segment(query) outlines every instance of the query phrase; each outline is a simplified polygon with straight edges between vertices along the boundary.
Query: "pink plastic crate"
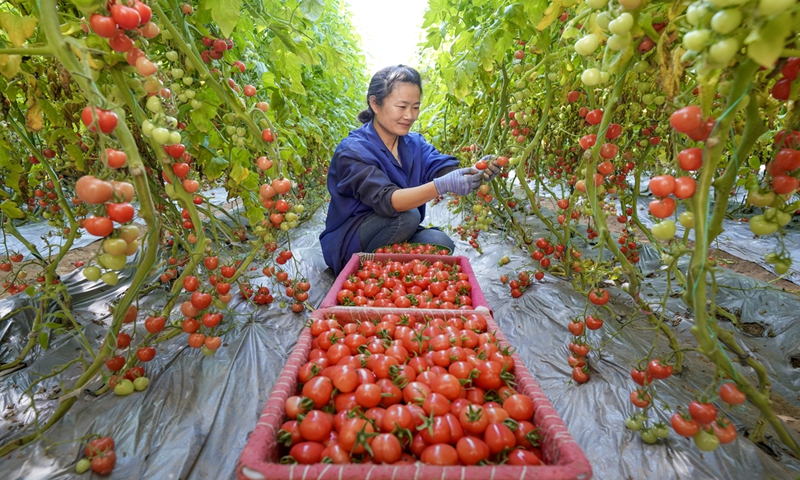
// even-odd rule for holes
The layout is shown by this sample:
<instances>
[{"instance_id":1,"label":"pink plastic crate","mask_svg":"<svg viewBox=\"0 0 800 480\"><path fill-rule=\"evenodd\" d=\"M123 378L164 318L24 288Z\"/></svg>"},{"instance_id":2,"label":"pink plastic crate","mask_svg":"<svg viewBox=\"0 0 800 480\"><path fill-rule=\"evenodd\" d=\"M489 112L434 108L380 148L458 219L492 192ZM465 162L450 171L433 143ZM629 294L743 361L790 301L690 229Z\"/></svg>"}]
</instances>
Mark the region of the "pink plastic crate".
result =
<instances>
[{"instance_id":1,"label":"pink plastic crate","mask_svg":"<svg viewBox=\"0 0 800 480\"><path fill-rule=\"evenodd\" d=\"M375 260L384 262L388 260L406 262L417 259L431 263L441 261L446 264L455 264L460 266L462 272L468 275L471 288L470 296L472 301L472 308L483 307L489 308L478 281L466 257L460 256L421 255L405 254L357 254L353 255L340 273L326 296L321 303L320 308L326 308L338 306L337 295L348 276L356 273L360 267L362 258L371 258Z\"/></svg>"},{"instance_id":2,"label":"pink plastic crate","mask_svg":"<svg viewBox=\"0 0 800 480\"><path fill-rule=\"evenodd\" d=\"M590 479L592 471L588 459L571 436L563 422L518 356L514 354L517 391L530 397L535 406L534 423L539 427L542 438L540 446L546 465L536 466L459 466L439 467L417 463L413 465L336 465L326 464L304 465L284 465L277 463L280 449L277 443L277 435L285 416L284 406L287 398L296 393L298 388L297 372L308 359L312 339L309 329L304 329L275 386L266 406L239 459L236 472L240 480L332 480L353 479L386 480L427 479L454 480L525 480L540 479L545 480ZM461 310L379 309L339 307L315 310L311 319L336 317L342 323L388 313L412 315L443 315L447 318L474 312ZM487 318L488 331L494 331L501 346L509 346L508 342L487 311L478 310Z\"/></svg>"}]
</instances>

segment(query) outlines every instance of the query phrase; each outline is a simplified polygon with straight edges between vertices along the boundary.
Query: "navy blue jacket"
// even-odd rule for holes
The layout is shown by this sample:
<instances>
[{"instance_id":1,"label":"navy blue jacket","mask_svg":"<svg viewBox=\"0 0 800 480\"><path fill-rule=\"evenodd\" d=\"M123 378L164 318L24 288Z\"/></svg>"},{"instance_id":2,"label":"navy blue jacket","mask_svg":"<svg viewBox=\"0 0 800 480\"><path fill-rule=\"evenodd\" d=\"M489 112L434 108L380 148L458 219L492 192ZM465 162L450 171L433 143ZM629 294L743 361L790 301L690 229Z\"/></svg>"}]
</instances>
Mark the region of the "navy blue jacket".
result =
<instances>
[{"instance_id":1,"label":"navy blue jacket","mask_svg":"<svg viewBox=\"0 0 800 480\"><path fill-rule=\"evenodd\" d=\"M337 147L329 168L327 184L331 197L325 229L319 237L325 261L338 274L352 255L361 249L358 232L360 225L367 216L374 212L386 217L395 217L400 214L392 206L391 197L394 190L420 186L457 168L458 160L453 156L441 154L418 133L412 133L398 138L398 151L402 166L394 157L379 136L371 122L351 132ZM420 215L424 220L426 204L419 206Z\"/></svg>"}]
</instances>

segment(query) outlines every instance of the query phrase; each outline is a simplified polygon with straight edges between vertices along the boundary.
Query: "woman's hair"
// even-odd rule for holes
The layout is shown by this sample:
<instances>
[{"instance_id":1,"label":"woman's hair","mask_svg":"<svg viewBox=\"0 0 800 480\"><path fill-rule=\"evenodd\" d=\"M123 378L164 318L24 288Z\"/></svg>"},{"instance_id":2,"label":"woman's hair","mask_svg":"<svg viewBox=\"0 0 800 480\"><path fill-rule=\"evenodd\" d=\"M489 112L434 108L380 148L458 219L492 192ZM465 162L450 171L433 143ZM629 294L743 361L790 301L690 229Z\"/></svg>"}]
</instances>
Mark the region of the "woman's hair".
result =
<instances>
[{"instance_id":1,"label":"woman's hair","mask_svg":"<svg viewBox=\"0 0 800 480\"><path fill-rule=\"evenodd\" d=\"M382 106L385 98L389 96L397 83L409 83L418 86L422 94L421 79L419 73L414 69L408 66L402 65L398 65L381 69L373 76L370 82L367 94L367 109L360 112L357 119L363 124L370 122L374 117L374 112L370 105L370 98L374 96L376 105Z\"/></svg>"}]
</instances>

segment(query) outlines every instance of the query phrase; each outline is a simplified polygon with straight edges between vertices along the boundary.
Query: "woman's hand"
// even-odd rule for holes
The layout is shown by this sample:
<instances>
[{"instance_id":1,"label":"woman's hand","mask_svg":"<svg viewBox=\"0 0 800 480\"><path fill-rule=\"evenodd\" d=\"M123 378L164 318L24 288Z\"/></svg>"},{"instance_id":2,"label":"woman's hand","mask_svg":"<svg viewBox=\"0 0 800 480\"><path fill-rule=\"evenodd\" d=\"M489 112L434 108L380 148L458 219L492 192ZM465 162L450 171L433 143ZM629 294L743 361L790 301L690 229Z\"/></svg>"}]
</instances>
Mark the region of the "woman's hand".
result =
<instances>
[{"instance_id":1,"label":"woman's hand","mask_svg":"<svg viewBox=\"0 0 800 480\"><path fill-rule=\"evenodd\" d=\"M439 195L446 193L452 193L458 195L466 195L479 187L485 174L473 167L469 167L453 171L441 177L435 178L433 182Z\"/></svg>"}]
</instances>

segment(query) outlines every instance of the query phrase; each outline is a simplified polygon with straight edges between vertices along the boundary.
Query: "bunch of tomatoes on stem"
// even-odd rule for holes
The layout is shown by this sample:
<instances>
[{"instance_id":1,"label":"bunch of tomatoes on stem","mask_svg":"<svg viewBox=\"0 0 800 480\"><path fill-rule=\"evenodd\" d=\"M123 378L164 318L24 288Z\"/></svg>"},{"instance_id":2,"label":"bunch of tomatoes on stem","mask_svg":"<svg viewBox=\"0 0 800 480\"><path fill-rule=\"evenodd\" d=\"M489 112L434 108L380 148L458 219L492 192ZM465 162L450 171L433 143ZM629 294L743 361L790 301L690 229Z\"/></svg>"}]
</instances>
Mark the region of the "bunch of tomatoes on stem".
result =
<instances>
[{"instance_id":1,"label":"bunch of tomatoes on stem","mask_svg":"<svg viewBox=\"0 0 800 480\"><path fill-rule=\"evenodd\" d=\"M515 360L508 346L501 346L494 334L487 331L488 319L480 312L380 313L358 311L362 313L326 313L311 322L310 331L313 338L307 362L298 370L299 389L285 401L286 418L278 434L284 452L283 463L334 463L410 464L418 461L432 465L540 465L542 461L532 399L514 390Z\"/></svg>"}]
</instances>

